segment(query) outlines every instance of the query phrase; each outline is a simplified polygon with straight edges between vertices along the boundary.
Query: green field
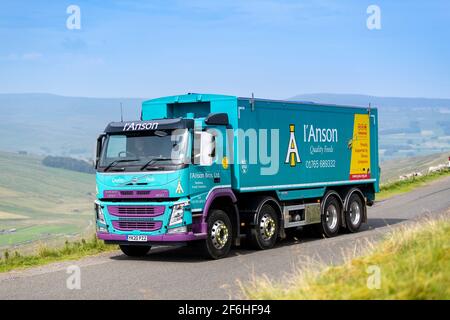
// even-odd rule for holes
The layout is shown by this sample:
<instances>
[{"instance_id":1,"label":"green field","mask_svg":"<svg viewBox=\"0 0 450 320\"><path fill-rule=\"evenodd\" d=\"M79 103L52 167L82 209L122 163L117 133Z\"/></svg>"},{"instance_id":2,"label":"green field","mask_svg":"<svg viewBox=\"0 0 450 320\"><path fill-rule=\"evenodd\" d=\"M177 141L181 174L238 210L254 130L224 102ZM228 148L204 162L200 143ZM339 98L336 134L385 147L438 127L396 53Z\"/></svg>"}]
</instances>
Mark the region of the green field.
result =
<instances>
[{"instance_id":1,"label":"green field","mask_svg":"<svg viewBox=\"0 0 450 320\"><path fill-rule=\"evenodd\" d=\"M43 242L62 241L68 238L74 238L93 232L93 203L95 196L95 176L87 174L74 172L61 169L49 168L42 165L39 157L0 152L0 249L11 248Z\"/></svg>"}]
</instances>

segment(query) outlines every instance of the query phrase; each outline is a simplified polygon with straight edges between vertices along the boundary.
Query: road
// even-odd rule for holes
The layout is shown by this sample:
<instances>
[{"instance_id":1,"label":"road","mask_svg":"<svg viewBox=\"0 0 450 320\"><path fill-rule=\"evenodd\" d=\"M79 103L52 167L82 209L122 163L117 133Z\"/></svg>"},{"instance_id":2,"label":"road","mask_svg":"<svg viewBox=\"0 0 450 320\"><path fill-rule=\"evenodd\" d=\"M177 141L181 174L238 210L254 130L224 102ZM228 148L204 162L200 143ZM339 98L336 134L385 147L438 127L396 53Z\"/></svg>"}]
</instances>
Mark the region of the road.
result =
<instances>
[{"instance_id":1,"label":"road","mask_svg":"<svg viewBox=\"0 0 450 320\"><path fill-rule=\"evenodd\" d=\"M230 257L216 261L206 261L186 247L174 248L156 248L146 258L131 259L118 252L108 253L80 260L53 264L37 268L0 274L0 299L219 299L240 298L240 292L237 280L245 282L256 276L266 275L273 279L279 280L289 276L295 269L305 266L315 266L317 261L328 264L341 262L345 253L359 254L367 244L367 240L375 241L392 228L393 225L398 225L426 215L436 215L450 209L450 177L446 177L420 189L379 202L369 209L369 220L358 234L345 234L329 239L312 239L304 237L282 241L274 249L265 251L255 251L243 249L233 250ZM69 275L66 268L71 265L80 266L81 276L81 289L68 290L66 282Z\"/></svg>"}]
</instances>

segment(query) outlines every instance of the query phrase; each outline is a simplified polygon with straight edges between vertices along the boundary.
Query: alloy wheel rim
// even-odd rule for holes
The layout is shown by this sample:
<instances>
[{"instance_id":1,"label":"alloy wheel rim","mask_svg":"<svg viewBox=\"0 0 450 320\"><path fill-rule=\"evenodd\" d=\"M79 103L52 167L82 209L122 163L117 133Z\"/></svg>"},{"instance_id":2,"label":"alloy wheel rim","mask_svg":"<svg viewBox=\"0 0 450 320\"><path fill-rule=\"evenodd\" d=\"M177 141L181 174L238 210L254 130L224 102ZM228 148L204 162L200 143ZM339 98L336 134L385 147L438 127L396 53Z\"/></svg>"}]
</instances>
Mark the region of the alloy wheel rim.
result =
<instances>
[{"instance_id":1,"label":"alloy wheel rim","mask_svg":"<svg viewBox=\"0 0 450 320\"><path fill-rule=\"evenodd\" d=\"M212 243L215 248L220 250L220 249L224 248L228 241L229 236L229 232L227 227L225 223L221 220L217 220L213 225L211 231L211 237Z\"/></svg>"},{"instance_id":2,"label":"alloy wheel rim","mask_svg":"<svg viewBox=\"0 0 450 320\"><path fill-rule=\"evenodd\" d=\"M359 223L361 216L361 209L359 205L356 201L355 201L351 203L350 208L350 218L351 222L353 225L357 225Z\"/></svg>"},{"instance_id":3,"label":"alloy wheel rim","mask_svg":"<svg viewBox=\"0 0 450 320\"><path fill-rule=\"evenodd\" d=\"M260 233L263 239L267 241L271 239L275 233L276 228L276 224L274 219L269 215L265 213L261 219L260 226Z\"/></svg>"},{"instance_id":4,"label":"alloy wheel rim","mask_svg":"<svg viewBox=\"0 0 450 320\"><path fill-rule=\"evenodd\" d=\"M338 221L338 212L336 208L332 203L331 205L329 205L326 211L326 223L329 229L332 230L336 228Z\"/></svg>"}]
</instances>

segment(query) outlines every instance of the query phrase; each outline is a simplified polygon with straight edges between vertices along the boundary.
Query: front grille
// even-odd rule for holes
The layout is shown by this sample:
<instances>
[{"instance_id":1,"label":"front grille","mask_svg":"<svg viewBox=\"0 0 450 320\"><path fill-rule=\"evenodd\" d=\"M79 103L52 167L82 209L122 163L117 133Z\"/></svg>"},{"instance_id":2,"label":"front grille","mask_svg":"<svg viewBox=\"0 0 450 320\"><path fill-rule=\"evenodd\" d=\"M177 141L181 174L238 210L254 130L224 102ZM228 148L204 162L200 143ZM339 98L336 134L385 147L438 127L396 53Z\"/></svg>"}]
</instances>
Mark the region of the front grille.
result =
<instances>
[{"instance_id":1,"label":"front grille","mask_svg":"<svg viewBox=\"0 0 450 320\"><path fill-rule=\"evenodd\" d=\"M120 220L116 221L112 221L113 226L116 230L125 231L131 231L135 230L144 231L155 231L160 229L162 225L162 221L150 221L130 220Z\"/></svg>"},{"instance_id":2,"label":"front grille","mask_svg":"<svg viewBox=\"0 0 450 320\"><path fill-rule=\"evenodd\" d=\"M158 216L163 214L166 206L108 206L108 211L111 215L121 217L153 217Z\"/></svg>"},{"instance_id":3,"label":"front grille","mask_svg":"<svg viewBox=\"0 0 450 320\"><path fill-rule=\"evenodd\" d=\"M136 191L136 194L139 195L149 195L152 193L149 191Z\"/></svg>"},{"instance_id":4,"label":"front grille","mask_svg":"<svg viewBox=\"0 0 450 320\"><path fill-rule=\"evenodd\" d=\"M165 190L105 190L103 193L104 198L111 199L139 199L152 198L163 199L169 197L169 191L164 189Z\"/></svg>"},{"instance_id":5,"label":"front grille","mask_svg":"<svg viewBox=\"0 0 450 320\"><path fill-rule=\"evenodd\" d=\"M120 191L120 195L122 196L133 195L133 191Z\"/></svg>"}]
</instances>

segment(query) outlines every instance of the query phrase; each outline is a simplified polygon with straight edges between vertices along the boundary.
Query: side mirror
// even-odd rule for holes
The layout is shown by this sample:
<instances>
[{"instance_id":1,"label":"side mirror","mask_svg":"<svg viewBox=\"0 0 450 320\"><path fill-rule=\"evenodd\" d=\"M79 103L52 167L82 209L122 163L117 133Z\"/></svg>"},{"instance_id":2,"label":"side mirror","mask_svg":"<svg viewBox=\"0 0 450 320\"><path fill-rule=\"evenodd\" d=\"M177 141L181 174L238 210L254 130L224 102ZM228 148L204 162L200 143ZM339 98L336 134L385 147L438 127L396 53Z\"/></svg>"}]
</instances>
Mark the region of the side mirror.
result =
<instances>
[{"instance_id":1,"label":"side mirror","mask_svg":"<svg viewBox=\"0 0 450 320\"><path fill-rule=\"evenodd\" d=\"M97 139L96 156L93 164L95 169L99 168L98 167L99 162L103 146L103 141L106 136L106 134L101 134Z\"/></svg>"}]
</instances>

